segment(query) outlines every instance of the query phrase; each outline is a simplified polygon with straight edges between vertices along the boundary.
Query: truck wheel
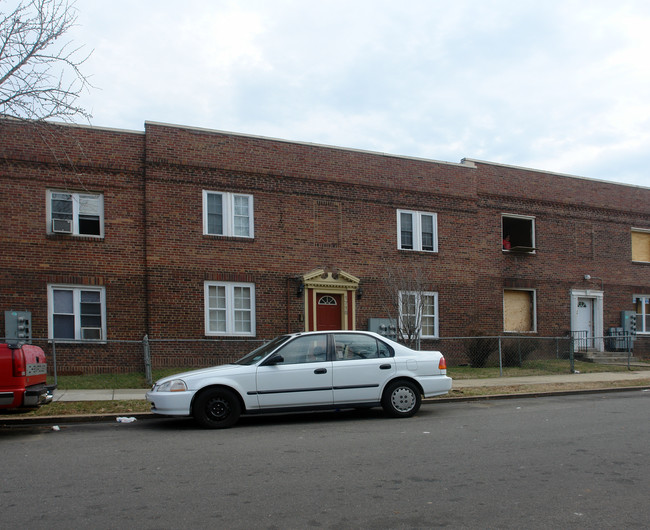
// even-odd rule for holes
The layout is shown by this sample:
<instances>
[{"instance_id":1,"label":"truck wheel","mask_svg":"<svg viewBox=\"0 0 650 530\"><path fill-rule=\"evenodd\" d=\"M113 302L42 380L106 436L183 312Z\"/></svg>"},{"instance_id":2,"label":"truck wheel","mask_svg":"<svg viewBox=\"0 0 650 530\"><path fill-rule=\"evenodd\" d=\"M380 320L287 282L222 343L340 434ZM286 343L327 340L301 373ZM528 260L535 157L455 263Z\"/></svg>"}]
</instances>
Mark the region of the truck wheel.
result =
<instances>
[{"instance_id":1,"label":"truck wheel","mask_svg":"<svg viewBox=\"0 0 650 530\"><path fill-rule=\"evenodd\" d=\"M421 397L420 392L416 385L408 381L397 381L389 385L385 390L382 399L382 406L386 414L392 417L410 417L417 413L421 404Z\"/></svg>"},{"instance_id":2,"label":"truck wheel","mask_svg":"<svg viewBox=\"0 0 650 530\"><path fill-rule=\"evenodd\" d=\"M236 423L240 416L241 412L241 406L238 398L233 392L227 389L216 388L204 391L197 397L193 407L193 417L201 427L218 429L230 427Z\"/></svg>"}]
</instances>

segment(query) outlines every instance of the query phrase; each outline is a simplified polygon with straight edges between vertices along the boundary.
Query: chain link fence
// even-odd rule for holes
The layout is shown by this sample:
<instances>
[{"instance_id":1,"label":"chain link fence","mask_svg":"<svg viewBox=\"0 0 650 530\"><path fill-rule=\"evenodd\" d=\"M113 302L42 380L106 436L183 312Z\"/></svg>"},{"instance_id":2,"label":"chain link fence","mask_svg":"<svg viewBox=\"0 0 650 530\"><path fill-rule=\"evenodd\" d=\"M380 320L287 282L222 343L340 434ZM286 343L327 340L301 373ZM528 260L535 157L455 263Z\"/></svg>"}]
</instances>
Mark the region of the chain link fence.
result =
<instances>
[{"instance_id":1,"label":"chain link fence","mask_svg":"<svg viewBox=\"0 0 650 530\"><path fill-rule=\"evenodd\" d=\"M258 339L150 339L146 336L141 340L109 340L96 343L85 341L56 341L34 338L30 342L41 347L47 355L49 372L54 378L56 384L57 375L107 374L114 373L144 372L147 382L152 383L154 369L193 369L230 363L269 340ZM629 369L633 356L634 336L626 336L589 338L581 333L563 337L486 336L441 338L423 343L421 349L438 350L446 357L447 367L498 368L500 376L516 374L510 369L505 375L504 368L530 368L551 373L575 372L575 362L582 360L601 362L627 363Z\"/></svg>"}]
</instances>

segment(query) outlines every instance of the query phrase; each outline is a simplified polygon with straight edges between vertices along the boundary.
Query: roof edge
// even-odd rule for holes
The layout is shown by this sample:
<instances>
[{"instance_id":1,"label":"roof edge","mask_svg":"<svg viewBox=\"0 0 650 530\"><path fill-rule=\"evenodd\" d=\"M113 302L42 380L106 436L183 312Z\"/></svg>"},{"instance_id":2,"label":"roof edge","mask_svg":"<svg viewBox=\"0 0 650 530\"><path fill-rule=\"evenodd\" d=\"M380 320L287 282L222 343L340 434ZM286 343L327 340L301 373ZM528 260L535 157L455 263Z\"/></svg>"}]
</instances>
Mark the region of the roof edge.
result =
<instances>
[{"instance_id":1,"label":"roof edge","mask_svg":"<svg viewBox=\"0 0 650 530\"><path fill-rule=\"evenodd\" d=\"M533 172L547 174L552 176L556 176L576 179L588 181L627 187L645 190L650 190L650 187L601 179L551 171L520 166L469 158L464 158L460 161L475 164L480 164L501 167Z\"/></svg>"},{"instance_id":2,"label":"roof edge","mask_svg":"<svg viewBox=\"0 0 650 530\"><path fill-rule=\"evenodd\" d=\"M323 148L328 149L360 153L399 159L419 161L457 167L462 167L476 169L474 162L470 159L463 159L460 163L456 162L450 162L418 157L394 154L376 151L352 148L309 142L291 140L273 137L262 136L215 129L211 129L198 127L165 123L152 121L145 121L145 126L150 125L198 131L208 133L220 134L255 139L298 145Z\"/></svg>"}]
</instances>

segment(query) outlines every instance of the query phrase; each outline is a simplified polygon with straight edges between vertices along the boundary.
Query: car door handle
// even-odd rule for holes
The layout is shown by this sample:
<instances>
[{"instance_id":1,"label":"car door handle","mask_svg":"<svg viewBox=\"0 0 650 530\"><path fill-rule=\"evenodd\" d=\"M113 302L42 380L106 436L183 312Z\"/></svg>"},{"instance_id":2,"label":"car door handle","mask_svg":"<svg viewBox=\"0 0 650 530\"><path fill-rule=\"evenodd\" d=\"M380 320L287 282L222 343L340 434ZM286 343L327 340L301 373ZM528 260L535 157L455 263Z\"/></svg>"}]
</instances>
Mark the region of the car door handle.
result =
<instances>
[{"instance_id":1,"label":"car door handle","mask_svg":"<svg viewBox=\"0 0 650 530\"><path fill-rule=\"evenodd\" d=\"M327 369L325 368L321 368L314 370L314 373L317 374L323 374L327 373Z\"/></svg>"},{"instance_id":2,"label":"car door handle","mask_svg":"<svg viewBox=\"0 0 650 530\"><path fill-rule=\"evenodd\" d=\"M391 369L391 365L389 364L383 364L378 367L382 370L386 370Z\"/></svg>"}]
</instances>

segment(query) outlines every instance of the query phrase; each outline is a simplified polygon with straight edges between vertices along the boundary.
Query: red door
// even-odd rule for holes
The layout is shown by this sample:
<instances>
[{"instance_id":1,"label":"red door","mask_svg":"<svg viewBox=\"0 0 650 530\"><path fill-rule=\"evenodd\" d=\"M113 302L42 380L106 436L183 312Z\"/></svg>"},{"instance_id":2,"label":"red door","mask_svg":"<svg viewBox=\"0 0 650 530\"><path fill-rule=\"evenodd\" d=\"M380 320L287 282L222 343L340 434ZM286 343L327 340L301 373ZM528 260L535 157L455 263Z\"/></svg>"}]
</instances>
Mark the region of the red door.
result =
<instances>
[{"instance_id":1,"label":"red door","mask_svg":"<svg viewBox=\"0 0 650 530\"><path fill-rule=\"evenodd\" d=\"M316 330L322 331L327 330L341 330L341 302L342 298L340 294L317 294L316 313Z\"/></svg>"}]
</instances>

